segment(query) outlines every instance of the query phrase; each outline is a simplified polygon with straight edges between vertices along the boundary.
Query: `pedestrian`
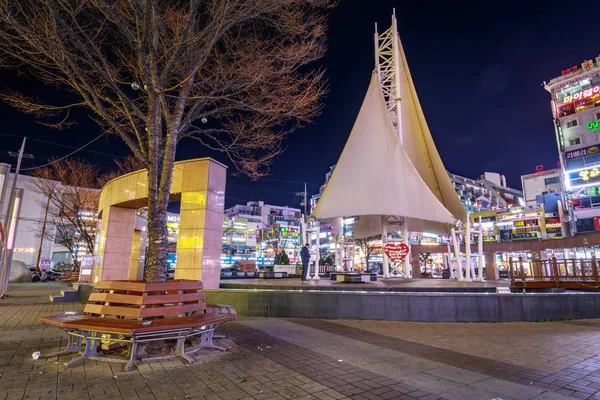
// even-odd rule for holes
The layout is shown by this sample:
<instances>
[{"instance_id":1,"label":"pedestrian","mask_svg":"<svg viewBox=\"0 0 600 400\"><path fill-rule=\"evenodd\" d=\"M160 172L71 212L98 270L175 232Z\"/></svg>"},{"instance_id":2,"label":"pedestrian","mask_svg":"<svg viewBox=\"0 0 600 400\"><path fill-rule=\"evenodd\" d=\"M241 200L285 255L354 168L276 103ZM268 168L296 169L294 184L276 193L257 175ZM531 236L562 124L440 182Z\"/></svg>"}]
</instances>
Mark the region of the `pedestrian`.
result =
<instances>
[{"instance_id":1,"label":"pedestrian","mask_svg":"<svg viewBox=\"0 0 600 400\"><path fill-rule=\"evenodd\" d=\"M310 254L309 245L308 243L301 249L300 254L302 265L302 272L301 281L307 281L307 274L309 270Z\"/></svg>"}]
</instances>

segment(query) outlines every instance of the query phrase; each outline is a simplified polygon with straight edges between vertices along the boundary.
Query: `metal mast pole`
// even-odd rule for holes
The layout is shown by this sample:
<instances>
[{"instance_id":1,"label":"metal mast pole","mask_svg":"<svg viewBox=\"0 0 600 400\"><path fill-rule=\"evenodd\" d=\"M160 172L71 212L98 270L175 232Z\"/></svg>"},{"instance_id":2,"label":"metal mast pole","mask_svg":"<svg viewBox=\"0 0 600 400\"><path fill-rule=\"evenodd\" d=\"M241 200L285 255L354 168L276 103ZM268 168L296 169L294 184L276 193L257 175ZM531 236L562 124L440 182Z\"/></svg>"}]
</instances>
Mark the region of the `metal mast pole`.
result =
<instances>
[{"instance_id":1,"label":"metal mast pole","mask_svg":"<svg viewBox=\"0 0 600 400\"><path fill-rule=\"evenodd\" d=\"M391 27L379 35L377 31L377 25L375 25L375 56L376 68L389 115L393 125L398 135L401 144L403 145L403 137L401 105L401 79L400 70L401 66L400 45L397 27L397 22L394 8L392 19L392 23ZM410 270L410 261L408 255L402 262L404 275L408 278ZM409 248L408 239L408 231L405 218L403 223L402 232L403 239ZM382 224L386 224L387 216L382 219ZM384 266L388 263L384 252ZM387 229L383 228L382 233L387 233Z\"/></svg>"},{"instance_id":2,"label":"metal mast pole","mask_svg":"<svg viewBox=\"0 0 600 400\"><path fill-rule=\"evenodd\" d=\"M397 28L397 23L394 10L392 21L392 26L380 35L377 32L377 24L375 35L375 56L376 68L384 97L390 117L402 144L403 142L401 115L400 68L400 46Z\"/></svg>"}]
</instances>

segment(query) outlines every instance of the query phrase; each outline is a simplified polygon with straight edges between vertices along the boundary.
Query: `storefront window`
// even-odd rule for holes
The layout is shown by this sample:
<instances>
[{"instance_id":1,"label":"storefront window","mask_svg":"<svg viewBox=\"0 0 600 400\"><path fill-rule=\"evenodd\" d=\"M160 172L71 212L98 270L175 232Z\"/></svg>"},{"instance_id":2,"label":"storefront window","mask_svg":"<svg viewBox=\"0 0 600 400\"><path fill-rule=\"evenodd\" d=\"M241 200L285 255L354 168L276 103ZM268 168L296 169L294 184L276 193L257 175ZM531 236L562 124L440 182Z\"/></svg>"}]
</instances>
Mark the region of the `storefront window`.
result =
<instances>
[{"instance_id":1,"label":"storefront window","mask_svg":"<svg viewBox=\"0 0 600 400\"><path fill-rule=\"evenodd\" d=\"M594 227L594 221L593 217L588 219L580 219L576 221L576 226L577 232L592 232L595 230Z\"/></svg>"},{"instance_id":2,"label":"storefront window","mask_svg":"<svg viewBox=\"0 0 600 400\"><path fill-rule=\"evenodd\" d=\"M579 198L581 199L577 199L573 200L573 205L576 210L588 208L591 208L591 199L589 198Z\"/></svg>"},{"instance_id":3,"label":"storefront window","mask_svg":"<svg viewBox=\"0 0 600 400\"><path fill-rule=\"evenodd\" d=\"M568 104L558 109L558 113L559 117L563 117L574 114L575 113L575 109L574 104Z\"/></svg>"}]
</instances>

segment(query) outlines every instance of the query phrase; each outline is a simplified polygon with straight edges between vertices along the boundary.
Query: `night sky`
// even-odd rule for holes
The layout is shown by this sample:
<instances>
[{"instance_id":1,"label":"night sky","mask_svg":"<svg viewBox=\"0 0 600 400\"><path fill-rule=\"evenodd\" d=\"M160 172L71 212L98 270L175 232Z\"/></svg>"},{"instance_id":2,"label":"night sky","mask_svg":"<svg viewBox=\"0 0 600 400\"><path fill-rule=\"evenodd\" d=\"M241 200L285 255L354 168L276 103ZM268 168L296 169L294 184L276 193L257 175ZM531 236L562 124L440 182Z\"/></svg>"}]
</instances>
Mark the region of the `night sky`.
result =
<instances>
[{"instance_id":1,"label":"night sky","mask_svg":"<svg viewBox=\"0 0 600 400\"><path fill-rule=\"evenodd\" d=\"M506 174L509 186L520 189L520 175L534 172L537 164L554 169L558 160L550 107L550 95L542 88L542 83L560 75L560 71L600 54L595 19L571 8L563 1L516 1L494 2L470 1L390 1L342 0L330 15L327 55L315 65L326 67L330 87L323 112L312 125L298 131L287 140L288 149L272 166L271 175L257 182L229 176L227 188L227 206L252 200L263 200L272 204L291 206L298 203L293 193L303 190L303 182L307 182L309 194L317 192L329 167L337 161L349 134L367 89L374 62L373 30L377 21L380 33L390 26L392 8L396 7L400 35L420 100L431 131L446 168L453 173L475 178L487 170ZM21 139L7 135L23 136L78 148L101 132L83 113L78 118L81 122L70 130L56 131L36 124L32 118L0 104L0 162L16 163L5 151L18 151ZM124 157L129 151L117 137L104 137L76 155L92 162L105 171L114 167L111 155ZM43 164L47 158L65 156L71 148L30 140L25 151L37 157L23 162L25 168ZM224 157L207 151L192 141L179 146L178 159L212 156L226 163ZM0 79L13 87L17 86L48 93L48 89L38 88L37 83L0 71Z\"/></svg>"}]
</instances>

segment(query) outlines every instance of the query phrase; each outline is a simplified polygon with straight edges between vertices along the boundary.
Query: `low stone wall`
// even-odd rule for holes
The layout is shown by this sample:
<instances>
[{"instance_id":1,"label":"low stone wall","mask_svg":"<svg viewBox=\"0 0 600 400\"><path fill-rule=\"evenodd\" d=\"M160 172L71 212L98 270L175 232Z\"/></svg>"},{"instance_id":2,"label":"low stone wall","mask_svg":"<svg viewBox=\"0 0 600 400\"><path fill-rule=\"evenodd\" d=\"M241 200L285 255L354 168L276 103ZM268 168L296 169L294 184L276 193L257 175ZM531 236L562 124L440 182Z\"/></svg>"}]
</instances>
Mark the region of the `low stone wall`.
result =
<instances>
[{"instance_id":1,"label":"low stone wall","mask_svg":"<svg viewBox=\"0 0 600 400\"><path fill-rule=\"evenodd\" d=\"M207 297L207 303L228 304L234 307L239 315L248 316L288 318L353 319L435 322L503 322L571 319L600 318L600 294L590 293L546 293L524 294L454 293L343 293L315 291L309 293L296 291L270 291L235 289L226 290L205 290Z\"/></svg>"}]
</instances>

